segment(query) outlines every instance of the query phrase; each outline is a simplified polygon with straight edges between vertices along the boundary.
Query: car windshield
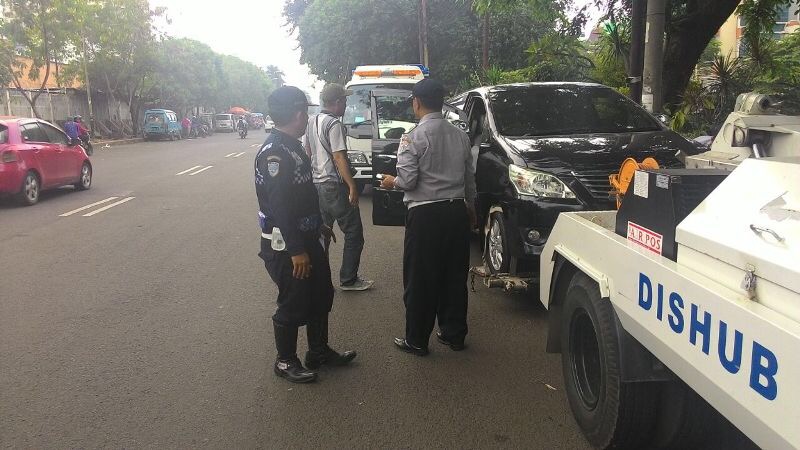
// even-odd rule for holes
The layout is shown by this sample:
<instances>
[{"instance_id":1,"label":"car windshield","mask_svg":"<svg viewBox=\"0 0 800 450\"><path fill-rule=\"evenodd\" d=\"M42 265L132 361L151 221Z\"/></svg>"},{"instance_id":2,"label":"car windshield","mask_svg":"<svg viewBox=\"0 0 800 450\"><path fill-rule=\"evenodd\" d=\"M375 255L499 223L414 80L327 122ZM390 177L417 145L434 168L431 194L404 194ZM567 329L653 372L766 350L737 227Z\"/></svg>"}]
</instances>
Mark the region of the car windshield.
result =
<instances>
[{"instance_id":1,"label":"car windshield","mask_svg":"<svg viewBox=\"0 0 800 450\"><path fill-rule=\"evenodd\" d=\"M385 83L381 84L370 84L358 85L349 87L354 93L347 98L346 109L343 118L344 125L356 125L367 122L367 118L369 117L370 105L369 95L371 90L380 88L383 89L410 89L413 84L407 83Z\"/></svg>"},{"instance_id":2,"label":"car windshield","mask_svg":"<svg viewBox=\"0 0 800 450\"><path fill-rule=\"evenodd\" d=\"M0 125L0 144L4 144L8 142L8 129L5 125Z\"/></svg>"},{"instance_id":3,"label":"car windshield","mask_svg":"<svg viewBox=\"0 0 800 450\"><path fill-rule=\"evenodd\" d=\"M661 125L640 107L610 88L595 86L567 85L520 86L498 87L491 91L489 96L491 107L499 134L507 136L524 136L565 135L591 133L614 133L661 130Z\"/></svg>"},{"instance_id":4,"label":"car windshield","mask_svg":"<svg viewBox=\"0 0 800 450\"><path fill-rule=\"evenodd\" d=\"M216 120L231 120L231 117L233 116L226 114L219 114L217 115L216 116Z\"/></svg>"}]
</instances>

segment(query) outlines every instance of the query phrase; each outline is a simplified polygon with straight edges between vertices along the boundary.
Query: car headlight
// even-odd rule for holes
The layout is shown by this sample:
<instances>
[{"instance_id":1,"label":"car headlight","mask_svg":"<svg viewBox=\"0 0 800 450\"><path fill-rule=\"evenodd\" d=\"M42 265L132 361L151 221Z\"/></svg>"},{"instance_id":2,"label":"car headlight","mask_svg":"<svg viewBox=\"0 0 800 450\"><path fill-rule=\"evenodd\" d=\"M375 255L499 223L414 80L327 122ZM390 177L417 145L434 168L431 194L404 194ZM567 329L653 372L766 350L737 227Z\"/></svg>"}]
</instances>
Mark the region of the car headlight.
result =
<instances>
[{"instance_id":1,"label":"car headlight","mask_svg":"<svg viewBox=\"0 0 800 450\"><path fill-rule=\"evenodd\" d=\"M521 194L547 198L574 199L575 195L561 180L550 174L533 170L510 164L509 167L509 177L517 192Z\"/></svg>"},{"instance_id":2,"label":"car headlight","mask_svg":"<svg viewBox=\"0 0 800 450\"><path fill-rule=\"evenodd\" d=\"M368 161L365 154L362 152L348 152L348 158L351 164L368 164Z\"/></svg>"}]
</instances>

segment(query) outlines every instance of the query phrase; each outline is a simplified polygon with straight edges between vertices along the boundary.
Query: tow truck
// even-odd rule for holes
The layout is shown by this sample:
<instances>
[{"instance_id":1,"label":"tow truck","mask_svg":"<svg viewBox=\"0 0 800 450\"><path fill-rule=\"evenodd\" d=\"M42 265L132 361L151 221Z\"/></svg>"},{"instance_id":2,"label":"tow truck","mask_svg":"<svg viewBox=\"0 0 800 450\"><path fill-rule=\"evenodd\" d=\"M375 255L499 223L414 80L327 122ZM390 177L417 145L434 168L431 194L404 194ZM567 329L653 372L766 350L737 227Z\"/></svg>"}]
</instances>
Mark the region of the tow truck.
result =
<instances>
[{"instance_id":1,"label":"tow truck","mask_svg":"<svg viewBox=\"0 0 800 450\"><path fill-rule=\"evenodd\" d=\"M547 352L561 353L566 395L575 418L589 442L597 448L708 448L730 439L738 445L775 449L800 448L800 360L797 356L800 348L800 117L775 114L769 97L743 93L709 152L685 158L687 169L658 169L646 164L628 165L627 171L618 175L621 205L617 211L572 212L560 214L541 256L539 299L549 312Z\"/></svg>"}]
</instances>

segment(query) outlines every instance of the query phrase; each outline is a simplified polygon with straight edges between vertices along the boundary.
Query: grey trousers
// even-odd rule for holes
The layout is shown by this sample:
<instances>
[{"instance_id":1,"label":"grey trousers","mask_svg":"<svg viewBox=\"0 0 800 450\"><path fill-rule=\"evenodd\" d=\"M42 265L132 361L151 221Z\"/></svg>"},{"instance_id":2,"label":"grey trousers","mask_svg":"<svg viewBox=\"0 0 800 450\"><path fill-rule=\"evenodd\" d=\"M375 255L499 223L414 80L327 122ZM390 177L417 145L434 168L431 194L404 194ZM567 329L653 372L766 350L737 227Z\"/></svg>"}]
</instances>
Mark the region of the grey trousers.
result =
<instances>
[{"instance_id":1,"label":"grey trousers","mask_svg":"<svg viewBox=\"0 0 800 450\"><path fill-rule=\"evenodd\" d=\"M324 223L330 227L336 222L344 235L343 255L340 273L340 285L350 285L357 279L362 251L364 246L363 227L360 214L360 208L349 205L349 189L345 184L337 182L326 182L315 185L318 191L321 214Z\"/></svg>"}]
</instances>

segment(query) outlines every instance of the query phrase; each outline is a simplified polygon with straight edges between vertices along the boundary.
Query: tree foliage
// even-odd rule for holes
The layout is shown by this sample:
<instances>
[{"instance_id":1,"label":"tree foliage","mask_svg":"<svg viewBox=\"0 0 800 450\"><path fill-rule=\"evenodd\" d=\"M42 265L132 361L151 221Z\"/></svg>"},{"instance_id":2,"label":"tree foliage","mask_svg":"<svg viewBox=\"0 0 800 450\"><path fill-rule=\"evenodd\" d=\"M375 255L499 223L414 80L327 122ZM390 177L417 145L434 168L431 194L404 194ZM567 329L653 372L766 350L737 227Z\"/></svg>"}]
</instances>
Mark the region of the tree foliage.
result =
<instances>
[{"instance_id":1,"label":"tree foliage","mask_svg":"<svg viewBox=\"0 0 800 450\"><path fill-rule=\"evenodd\" d=\"M414 63L419 62L418 41L418 0L396 0L392 2L373 0L294 0L288 2L284 9L284 15L290 27L296 30L301 50L301 62L308 64L312 72L324 80L343 82L349 79L351 71L356 65ZM480 66L480 19L470 2L455 2L451 0L428 0L429 16L428 43L432 73L452 89L459 85L460 81L474 74L475 68ZM526 1L517 1L489 11L493 31L489 53L493 65L504 70L520 69L527 64L528 56L525 51L534 39L547 33L553 26L553 15L531 8ZM547 1L546 10L552 12L553 8Z\"/></svg>"}]
</instances>

